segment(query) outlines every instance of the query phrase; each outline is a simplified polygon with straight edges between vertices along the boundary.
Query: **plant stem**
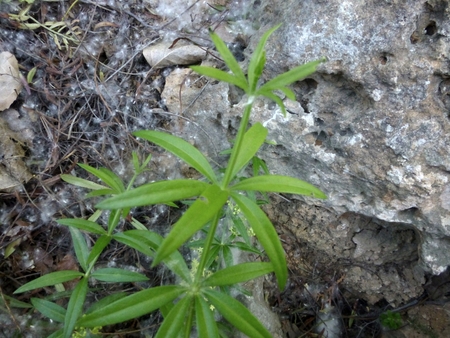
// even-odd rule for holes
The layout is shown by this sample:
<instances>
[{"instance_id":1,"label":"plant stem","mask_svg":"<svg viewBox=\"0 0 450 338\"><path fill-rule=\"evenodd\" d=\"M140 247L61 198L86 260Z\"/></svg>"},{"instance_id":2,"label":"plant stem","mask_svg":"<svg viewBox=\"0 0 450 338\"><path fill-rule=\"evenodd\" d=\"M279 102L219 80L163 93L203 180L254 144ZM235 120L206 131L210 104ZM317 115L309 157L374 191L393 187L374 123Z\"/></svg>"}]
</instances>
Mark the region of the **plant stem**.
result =
<instances>
[{"instance_id":1,"label":"plant stem","mask_svg":"<svg viewBox=\"0 0 450 338\"><path fill-rule=\"evenodd\" d=\"M222 189L226 189L226 188L234 177L231 177L235 165L237 160L238 155L242 146L243 140L247 127L253 102L252 103L253 98L249 98L249 101L246 106L243 115L236 138L234 146L233 146L231 155L226 169L224 178L222 182Z\"/></svg>"},{"instance_id":2,"label":"plant stem","mask_svg":"<svg viewBox=\"0 0 450 338\"><path fill-rule=\"evenodd\" d=\"M185 334L184 336L185 338L189 338L191 335L191 330L193 321L194 311L194 302L191 302L191 304L189 307L189 313L187 319L185 330Z\"/></svg>"},{"instance_id":3,"label":"plant stem","mask_svg":"<svg viewBox=\"0 0 450 338\"><path fill-rule=\"evenodd\" d=\"M211 225L208 232L204 247L203 248L201 257L199 265L197 269L195 280L195 282L199 282L201 280L206 263L209 251L211 247L220 217L221 212L219 210L212 220Z\"/></svg>"}]
</instances>

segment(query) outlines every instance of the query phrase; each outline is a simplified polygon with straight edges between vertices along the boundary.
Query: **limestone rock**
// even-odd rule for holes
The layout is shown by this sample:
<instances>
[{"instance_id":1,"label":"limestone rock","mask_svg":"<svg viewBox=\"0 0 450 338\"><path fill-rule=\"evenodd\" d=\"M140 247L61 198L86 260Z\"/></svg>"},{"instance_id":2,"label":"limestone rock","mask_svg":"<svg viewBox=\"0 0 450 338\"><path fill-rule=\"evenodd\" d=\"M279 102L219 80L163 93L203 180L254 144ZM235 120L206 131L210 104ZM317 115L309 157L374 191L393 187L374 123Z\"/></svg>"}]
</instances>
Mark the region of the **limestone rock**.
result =
<instances>
[{"instance_id":1,"label":"limestone rock","mask_svg":"<svg viewBox=\"0 0 450 338\"><path fill-rule=\"evenodd\" d=\"M26 147L22 141L23 135L17 133L11 130L6 121L2 118L0 118L0 147L1 151L0 158L0 191L10 191L21 185L21 184L30 180L32 176L24 161Z\"/></svg>"},{"instance_id":2,"label":"limestone rock","mask_svg":"<svg viewBox=\"0 0 450 338\"><path fill-rule=\"evenodd\" d=\"M253 115L254 121L262 121L269 129L270 135L279 145L275 151L267 149L266 156L272 171L301 178L320 186L330 198L321 205L339 217L348 212L373 219L388 229L393 225L416 229L417 233L418 262L427 271L439 275L450 263L450 217L449 213L450 143L449 68L450 26L448 1L350 1L330 0L297 2L291 0L275 3L263 0L257 13L268 29L283 18L284 24L269 41L267 46L268 78L302 63L325 56L329 59L311 78L298 83L293 87L303 111L285 118L264 101ZM254 46L265 29L251 40ZM366 246L363 250L372 250Z\"/></svg>"},{"instance_id":3,"label":"limestone rock","mask_svg":"<svg viewBox=\"0 0 450 338\"><path fill-rule=\"evenodd\" d=\"M201 62L206 57L206 50L194 45L188 45L180 46L176 45L172 48L168 48L172 45L168 43L162 43L160 44L153 45L144 49L143 54L148 63L155 69L176 65L190 65Z\"/></svg>"},{"instance_id":4,"label":"limestone rock","mask_svg":"<svg viewBox=\"0 0 450 338\"><path fill-rule=\"evenodd\" d=\"M267 46L267 66L264 76L268 79L302 63L325 56L330 60L319 67L318 72L292 86L298 102L285 101L290 113L285 118L275 104L263 98L255 103L251 118L252 123L259 121L269 129L269 139L276 141L277 146L264 146L260 154L273 173L288 175L303 179L320 187L328 196L326 202L291 196L302 201L294 203L296 217L287 216L289 220L296 219L309 208L317 208L313 217L309 218L300 226L298 221L283 223L278 218L287 208L281 205L273 215L275 224L286 228L322 258L346 271L346 287L375 302L383 297L396 304L421 294L424 271L439 275L450 263L450 114L450 10L448 1L372 1L366 0L276 1L264 0L254 6L253 18L263 24L259 32L252 37L245 55L249 56L264 32L281 21L283 25L269 40ZM213 81L208 82L209 88L199 85L195 92L190 88L165 89L166 101L178 101L168 111L179 112L179 96L183 98L183 116L202 127L208 134L208 141L225 149L229 144L220 137L225 129L229 141L234 137L246 100L240 92ZM191 139L203 133L190 129ZM307 228L303 234L297 227Z\"/></svg>"}]
</instances>

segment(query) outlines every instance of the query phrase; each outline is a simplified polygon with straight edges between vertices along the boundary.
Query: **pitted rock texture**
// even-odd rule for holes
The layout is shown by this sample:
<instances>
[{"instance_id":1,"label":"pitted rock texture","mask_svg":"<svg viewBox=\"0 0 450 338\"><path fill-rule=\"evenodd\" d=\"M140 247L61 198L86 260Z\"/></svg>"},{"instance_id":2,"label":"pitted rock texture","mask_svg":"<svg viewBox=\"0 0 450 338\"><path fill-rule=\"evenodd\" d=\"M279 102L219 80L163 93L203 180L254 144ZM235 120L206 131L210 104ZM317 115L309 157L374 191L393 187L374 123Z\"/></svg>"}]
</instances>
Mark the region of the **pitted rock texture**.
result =
<instances>
[{"instance_id":1,"label":"pitted rock texture","mask_svg":"<svg viewBox=\"0 0 450 338\"><path fill-rule=\"evenodd\" d=\"M428 271L439 275L450 263L449 237L450 233L449 195L450 153L449 59L450 35L450 10L448 1L387 1L326 0L322 1L283 1L276 5L271 1L263 1L259 9L259 18L266 28L283 19L284 24L268 42L268 78L299 64L324 56L329 60L312 77L294 86L300 107L284 120L277 107L270 112L270 105L264 103L252 117L266 124L272 137L279 145L275 151L267 149L270 167L275 171L312 181L326 192L330 198L323 204L338 216L348 212L375 218L389 228L391 223L401 223L415 228L420 234L420 263ZM255 36L252 40L254 45L260 36Z\"/></svg>"},{"instance_id":2,"label":"pitted rock texture","mask_svg":"<svg viewBox=\"0 0 450 338\"><path fill-rule=\"evenodd\" d=\"M304 271L315 269L318 274L328 270L330 274L338 273L344 275L342 287L352 295L366 299L372 304L384 299L392 305L398 304L418 296L423 292L422 285L424 281L422 270L417 266L419 237L417 231L410 227L400 223L388 223L375 219L349 212L338 216L332 210L317 206L311 206L299 201L288 202L275 197L272 204L264 207L269 216L273 221L284 241L291 272L297 275L304 276ZM292 245L293 240L301 245Z\"/></svg>"},{"instance_id":3,"label":"pitted rock texture","mask_svg":"<svg viewBox=\"0 0 450 338\"><path fill-rule=\"evenodd\" d=\"M436 274L443 272L450 263L450 114L450 9L448 1L371 1L367 0L275 1L266 0L254 3L253 19L261 24L259 32L251 37L244 66L264 31L280 22L284 22L267 43L267 68L263 75L267 80L297 65L325 56L329 59L314 75L291 86L297 97L297 102L284 101L290 113L285 117L274 103L261 99L254 104L251 123L260 122L269 129L269 139L276 141L277 145L265 145L260 153L273 173L288 175L303 179L320 187L329 197L323 202L292 196L305 202L308 207L318 207L316 220L306 223L312 233L304 237L295 221L284 223L299 241L305 242L335 262L347 260L347 282L362 295L375 301L384 297L394 303L420 295L424 271ZM247 99L235 90L212 81L192 91L192 84L198 84L194 78L189 78L190 87L184 84L173 89L167 83L163 96L168 102L169 111L179 113L179 97L183 100L182 116L200 125L207 144L226 149L230 144L221 136L225 130L229 141L233 138ZM304 204L296 204L299 216L304 210ZM343 220L351 220L352 226L343 226ZM280 206L277 212L282 214L285 207Z\"/></svg>"}]
</instances>

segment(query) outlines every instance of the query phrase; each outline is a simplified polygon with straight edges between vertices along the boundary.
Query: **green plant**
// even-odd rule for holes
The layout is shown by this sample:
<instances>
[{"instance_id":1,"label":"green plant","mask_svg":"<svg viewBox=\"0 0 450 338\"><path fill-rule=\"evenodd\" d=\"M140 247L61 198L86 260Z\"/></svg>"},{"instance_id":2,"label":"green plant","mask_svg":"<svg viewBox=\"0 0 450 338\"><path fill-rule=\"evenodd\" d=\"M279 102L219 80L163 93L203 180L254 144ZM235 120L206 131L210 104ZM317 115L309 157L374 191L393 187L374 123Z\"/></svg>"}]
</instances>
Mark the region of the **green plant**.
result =
<instances>
[{"instance_id":1,"label":"green plant","mask_svg":"<svg viewBox=\"0 0 450 338\"><path fill-rule=\"evenodd\" d=\"M71 45L78 45L83 32L82 32L80 27L76 25L77 20L70 22L71 23L64 21L70 11L78 1L76 1L71 5L61 21L47 21L42 23L35 19L33 16L29 15L30 10L35 1L36 0L24 0L28 5L21 9L18 14L7 13L8 18L13 21L17 22L18 28L26 30L35 30L41 28L46 30L60 50L64 48L70 52L70 56L72 56ZM43 0L47 2L51 0Z\"/></svg>"},{"instance_id":2,"label":"green plant","mask_svg":"<svg viewBox=\"0 0 450 338\"><path fill-rule=\"evenodd\" d=\"M380 315L380 321L383 326L387 328L392 330L396 330L400 328L402 325L402 319L400 313L396 312L393 312L389 310Z\"/></svg>"},{"instance_id":3,"label":"green plant","mask_svg":"<svg viewBox=\"0 0 450 338\"><path fill-rule=\"evenodd\" d=\"M20 287L16 293L77 279L78 283L71 295L66 309L49 301L32 299L33 306L51 319L64 323L64 327L51 337L70 337L75 329L98 328L136 318L159 309L165 319L155 337L189 337L194 325L200 337L219 337L219 330L212 307L219 312L229 323L250 337L270 337L270 334L245 306L224 291L228 287L274 272L280 289L284 289L287 279L287 266L283 249L273 225L257 203L256 192L273 192L299 194L320 198L327 198L324 193L312 185L296 178L270 174L262 161L255 158L256 153L265 141L268 131L259 122L248 128L252 105L256 96L264 96L275 101L285 114L284 102L273 92L281 90L289 99L295 99L294 93L286 86L311 74L324 59L311 62L282 74L258 87L258 82L265 64L264 45L277 26L264 34L249 62L247 78L222 40L213 32L210 37L232 74L214 68L197 66L191 68L199 73L238 86L244 90L248 99L226 168L223 173L217 174L204 155L189 143L175 136L157 131L137 131L133 135L153 143L172 153L202 174L204 178L199 180L183 179L160 181L132 188L134 179L146 166L150 158L140 164L135 153L132 158L136 174L126 188L119 178L106 168L98 169L85 165L80 166L100 179L104 185L67 175L62 176L65 181L93 190L87 197L113 195L95 205L98 209L90 219L62 219L57 222L70 227L76 255L83 271L59 271L41 277ZM139 281L143 276L125 271L95 270L94 266L101 253L111 240L116 240L153 258L153 267L162 262L180 278L179 284L159 286L128 294L109 295L83 312L83 305L88 289L88 278L94 278L107 282ZM196 198L165 238L147 229L135 219L130 220L135 229L121 232L116 230L120 217L127 218L130 208L156 204L169 204L191 198ZM259 252L251 243L243 219L248 223L270 262L253 262L234 265L228 251L230 247ZM199 261L190 269L178 249L200 231L204 232L204 238L195 244L201 246ZM228 205L240 216L232 219L236 232L223 240L218 237L218 223ZM106 229L96 223L101 210L111 210ZM81 231L99 235L90 251ZM252 161L255 176L244 178L239 174ZM216 264L210 273L205 274L219 255L225 264ZM264 175L257 176L261 168Z\"/></svg>"}]
</instances>

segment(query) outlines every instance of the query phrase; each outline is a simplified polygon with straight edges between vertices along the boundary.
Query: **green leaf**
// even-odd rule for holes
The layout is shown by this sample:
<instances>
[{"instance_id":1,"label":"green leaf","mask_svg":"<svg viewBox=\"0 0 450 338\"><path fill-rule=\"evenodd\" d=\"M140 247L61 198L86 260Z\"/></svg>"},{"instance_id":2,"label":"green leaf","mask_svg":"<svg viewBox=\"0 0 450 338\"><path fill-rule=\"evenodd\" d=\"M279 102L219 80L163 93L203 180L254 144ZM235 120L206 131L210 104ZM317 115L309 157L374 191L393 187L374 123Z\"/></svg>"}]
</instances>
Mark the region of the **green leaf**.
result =
<instances>
[{"instance_id":1,"label":"green leaf","mask_svg":"<svg viewBox=\"0 0 450 338\"><path fill-rule=\"evenodd\" d=\"M219 245L212 245L211 248L207 254L207 256L205 265L205 269L206 269L210 268L215 261L219 254L221 249Z\"/></svg>"},{"instance_id":2,"label":"green leaf","mask_svg":"<svg viewBox=\"0 0 450 338\"><path fill-rule=\"evenodd\" d=\"M169 302L159 308L160 313L162 314L163 318L166 318L170 312L171 310L175 305L173 302Z\"/></svg>"},{"instance_id":3,"label":"green leaf","mask_svg":"<svg viewBox=\"0 0 450 338\"><path fill-rule=\"evenodd\" d=\"M127 293L123 292L119 292L119 293L112 294L103 298L97 302L92 305L92 306L84 313L89 314L100 309L101 309L106 306L127 296Z\"/></svg>"},{"instance_id":4,"label":"green leaf","mask_svg":"<svg viewBox=\"0 0 450 338\"><path fill-rule=\"evenodd\" d=\"M65 218L66 219L61 219L57 220L57 223L63 225L80 229L91 233L98 234L103 235L101 234L106 234L106 230L96 223L88 220L81 219Z\"/></svg>"},{"instance_id":5,"label":"green leaf","mask_svg":"<svg viewBox=\"0 0 450 338\"><path fill-rule=\"evenodd\" d=\"M88 220L92 222L97 222L98 218L99 219L103 212L103 210L95 210L95 212L90 216L89 216Z\"/></svg>"},{"instance_id":6,"label":"green leaf","mask_svg":"<svg viewBox=\"0 0 450 338\"><path fill-rule=\"evenodd\" d=\"M259 91L258 94L264 96L277 103L277 104L280 108L282 111L284 117L286 117L286 109L284 104L282 100L276 95L271 92L272 91Z\"/></svg>"},{"instance_id":7,"label":"green leaf","mask_svg":"<svg viewBox=\"0 0 450 338\"><path fill-rule=\"evenodd\" d=\"M248 86L247 82L242 80L235 76L226 72L212 67L202 66L190 66L191 69L200 74L217 80L232 84L246 91L248 90Z\"/></svg>"},{"instance_id":8,"label":"green leaf","mask_svg":"<svg viewBox=\"0 0 450 338\"><path fill-rule=\"evenodd\" d=\"M168 151L172 153L192 167L202 174L212 182L216 183L217 179L211 166L206 158L199 150L189 143L181 138L163 132L142 130L144 131L138 131L133 133L134 136L142 138L160 146Z\"/></svg>"},{"instance_id":9,"label":"green leaf","mask_svg":"<svg viewBox=\"0 0 450 338\"><path fill-rule=\"evenodd\" d=\"M89 253L89 249L88 249L86 241L83 234L78 229L73 227L69 227L69 229L71 233L72 240L77 259L80 264L80 265L85 272L87 271L88 267L87 261Z\"/></svg>"},{"instance_id":10,"label":"green leaf","mask_svg":"<svg viewBox=\"0 0 450 338\"><path fill-rule=\"evenodd\" d=\"M265 32L259 42L257 46L252 55L248 68L248 80L253 93L256 88L256 86L265 64L265 55L264 48L267 41L271 34L282 25L280 24Z\"/></svg>"},{"instance_id":11,"label":"green leaf","mask_svg":"<svg viewBox=\"0 0 450 338\"><path fill-rule=\"evenodd\" d=\"M295 93L290 89L286 87L283 87L278 89L281 90L286 96L288 98L291 100L296 101Z\"/></svg>"},{"instance_id":12,"label":"green leaf","mask_svg":"<svg viewBox=\"0 0 450 338\"><path fill-rule=\"evenodd\" d=\"M35 73L36 75L37 67L34 67L28 72L27 77L27 82L28 84L32 83Z\"/></svg>"},{"instance_id":13,"label":"green leaf","mask_svg":"<svg viewBox=\"0 0 450 338\"><path fill-rule=\"evenodd\" d=\"M114 190L105 188L106 189L102 189L91 191L90 193L86 194L85 198L90 198L95 197L109 195L113 195L117 193Z\"/></svg>"},{"instance_id":14,"label":"green leaf","mask_svg":"<svg viewBox=\"0 0 450 338\"><path fill-rule=\"evenodd\" d=\"M50 286L69 281L79 277L83 276L84 274L78 271L68 270L59 271L47 274L25 284L16 290L13 294L22 293L31 290L48 286Z\"/></svg>"},{"instance_id":15,"label":"green leaf","mask_svg":"<svg viewBox=\"0 0 450 338\"><path fill-rule=\"evenodd\" d=\"M96 208L103 209L120 209L126 207L134 207L155 204L162 204L198 196L211 185L207 183L195 180L180 179L178 180L162 181L146 184L139 187L107 199L96 205Z\"/></svg>"},{"instance_id":16,"label":"green leaf","mask_svg":"<svg viewBox=\"0 0 450 338\"><path fill-rule=\"evenodd\" d=\"M66 309L65 309L61 306L47 300L36 298L31 298L31 302L35 308L45 316L49 318L54 321L62 323L65 319Z\"/></svg>"},{"instance_id":17,"label":"green leaf","mask_svg":"<svg viewBox=\"0 0 450 338\"><path fill-rule=\"evenodd\" d=\"M252 159L259 149L264 142L268 132L266 128L262 126L258 121L245 133L243 140L243 145L237 155L237 158L234 167L230 169L231 170L231 177L233 177Z\"/></svg>"},{"instance_id":18,"label":"green leaf","mask_svg":"<svg viewBox=\"0 0 450 338\"><path fill-rule=\"evenodd\" d=\"M98 238L98 239L92 248L91 252L90 252L87 260L87 264L90 265L96 262L96 261L100 255L103 251L105 247L109 244L111 240L111 236L102 235L102 236Z\"/></svg>"},{"instance_id":19,"label":"green leaf","mask_svg":"<svg viewBox=\"0 0 450 338\"><path fill-rule=\"evenodd\" d=\"M152 265L154 266L170 255L189 239L193 234L199 230L219 212L227 200L228 198L228 191L222 190L218 185L211 185L201 195L189 208L181 218L176 222L171 231L163 241L161 245L157 251L155 259Z\"/></svg>"},{"instance_id":20,"label":"green leaf","mask_svg":"<svg viewBox=\"0 0 450 338\"><path fill-rule=\"evenodd\" d=\"M145 254L150 257L154 257L155 252L159 247L163 240L162 236L156 233L146 230L130 230L112 236L113 238L120 242L125 244ZM164 260L164 262L169 269L188 283L191 281L191 274L182 255L178 251L174 251L169 257Z\"/></svg>"},{"instance_id":21,"label":"green leaf","mask_svg":"<svg viewBox=\"0 0 450 338\"><path fill-rule=\"evenodd\" d=\"M226 320L246 335L253 338L271 338L272 336L267 330L253 315L243 304L231 297L223 293L207 289L203 289L203 293L211 304L215 306L217 310L221 313Z\"/></svg>"},{"instance_id":22,"label":"green leaf","mask_svg":"<svg viewBox=\"0 0 450 338\"><path fill-rule=\"evenodd\" d=\"M143 224L133 217L131 223L131 224L135 229L140 230L147 230L146 226L144 225Z\"/></svg>"},{"instance_id":23,"label":"green leaf","mask_svg":"<svg viewBox=\"0 0 450 338\"><path fill-rule=\"evenodd\" d=\"M248 230L241 217L240 213L233 214L233 210L228 210L229 217L230 217L234 227L235 227L238 232L240 237L249 245L251 244L250 241L250 237L248 234Z\"/></svg>"},{"instance_id":24,"label":"green leaf","mask_svg":"<svg viewBox=\"0 0 450 338\"><path fill-rule=\"evenodd\" d=\"M231 52L226 45L215 32L211 32L210 35L215 45L217 50L220 54L223 60L228 67L237 78L242 81L246 83L246 78L243 72L238 63Z\"/></svg>"},{"instance_id":25,"label":"green leaf","mask_svg":"<svg viewBox=\"0 0 450 338\"><path fill-rule=\"evenodd\" d=\"M309 196L322 199L326 199L326 195L320 190L311 184L301 180L292 177L279 175L263 175L245 179L237 183L230 188L234 191L238 190L249 191L275 192L282 193L289 193Z\"/></svg>"},{"instance_id":26,"label":"green leaf","mask_svg":"<svg viewBox=\"0 0 450 338\"><path fill-rule=\"evenodd\" d=\"M310 75L316 71L317 66L321 63L326 61L325 57L321 59L309 62L303 65L294 68L284 73L279 75L273 79L269 81L259 88L258 93L261 91L271 91L275 90L280 89L289 85L294 82L298 81Z\"/></svg>"},{"instance_id":27,"label":"green leaf","mask_svg":"<svg viewBox=\"0 0 450 338\"><path fill-rule=\"evenodd\" d=\"M252 160L253 177L254 176L258 176L260 170L261 168L266 175L270 175L270 173L265 161L260 158L256 156L254 156ZM265 141L266 143L268 142L266 141Z\"/></svg>"},{"instance_id":28,"label":"green leaf","mask_svg":"<svg viewBox=\"0 0 450 338\"><path fill-rule=\"evenodd\" d=\"M97 177L114 190L115 193L119 193L125 191L125 188L122 181L121 182L120 178L111 171L105 168L96 169L88 165L82 164L78 164L80 167Z\"/></svg>"},{"instance_id":29,"label":"green leaf","mask_svg":"<svg viewBox=\"0 0 450 338\"><path fill-rule=\"evenodd\" d=\"M105 306L79 319L77 325L83 327L91 327L111 325L133 319L152 312L157 309L170 302L186 291L184 287L173 285L165 286L156 287L137 292L129 296L123 298Z\"/></svg>"},{"instance_id":30,"label":"green leaf","mask_svg":"<svg viewBox=\"0 0 450 338\"><path fill-rule=\"evenodd\" d=\"M220 286L231 285L244 282L272 272L274 269L272 263L260 262L251 262L249 263L244 263L228 267L218 271L214 273L204 280L202 283L203 286Z\"/></svg>"},{"instance_id":31,"label":"green leaf","mask_svg":"<svg viewBox=\"0 0 450 338\"><path fill-rule=\"evenodd\" d=\"M61 329L57 331L48 336L47 338L63 338L63 329Z\"/></svg>"},{"instance_id":32,"label":"green leaf","mask_svg":"<svg viewBox=\"0 0 450 338\"><path fill-rule=\"evenodd\" d=\"M66 313L64 321L64 338L71 338L77 320L81 314L88 288L88 278L82 278L73 291L68 304Z\"/></svg>"},{"instance_id":33,"label":"green leaf","mask_svg":"<svg viewBox=\"0 0 450 338\"><path fill-rule=\"evenodd\" d=\"M233 264L233 256L230 247L232 245L221 245L223 259L226 267L232 266Z\"/></svg>"},{"instance_id":34,"label":"green leaf","mask_svg":"<svg viewBox=\"0 0 450 338\"><path fill-rule=\"evenodd\" d=\"M185 320L189 311L189 309L192 305L193 298L189 295L186 295L173 307L165 318L156 335L155 338L178 338L185 324Z\"/></svg>"},{"instance_id":35,"label":"green leaf","mask_svg":"<svg viewBox=\"0 0 450 338\"><path fill-rule=\"evenodd\" d=\"M100 281L107 282L118 282L116 283L125 282L137 282L150 280L147 277L139 273L118 268L101 268L103 269L98 269L91 274L91 278L92 277Z\"/></svg>"},{"instance_id":36,"label":"green leaf","mask_svg":"<svg viewBox=\"0 0 450 338\"><path fill-rule=\"evenodd\" d=\"M2 293L0 299L0 304L4 304L6 306L17 308L33 308L33 306L29 304L18 300L12 297L6 295Z\"/></svg>"},{"instance_id":37,"label":"green leaf","mask_svg":"<svg viewBox=\"0 0 450 338\"><path fill-rule=\"evenodd\" d=\"M62 180L73 185L81 187L90 189L95 190L105 189L106 187L102 185L93 182L82 178L77 177L72 175L62 174L60 176Z\"/></svg>"},{"instance_id":38,"label":"green leaf","mask_svg":"<svg viewBox=\"0 0 450 338\"><path fill-rule=\"evenodd\" d=\"M254 253L258 255L262 255L262 252L254 247L243 242L236 242L234 243L233 243L232 247L235 247L239 249L240 250L249 252Z\"/></svg>"},{"instance_id":39,"label":"green leaf","mask_svg":"<svg viewBox=\"0 0 450 338\"><path fill-rule=\"evenodd\" d=\"M214 318L214 315L208 304L204 299L202 295L200 295L195 297L195 305L196 321L198 333L199 338L210 338L219 337L219 334L216 322Z\"/></svg>"},{"instance_id":40,"label":"green leaf","mask_svg":"<svg viewBox=\"0 0 450 338\"><path fill-rule=\"evenodd\" d=\"M113 232L119 223L121 216L122 211L120 210L112 210L108 218L108 222L107 226L108 228L107 233L108 235L112 235ZM125 219L128 214L129 210L130 209L126 208L128 210L124 213L124 217Z\"/></svg>"},{"instance_id":41,"label":"green leaf","mask_svg":"<svg viewBox=\"0 0 450 338\"><path fill-rule=\"evenodd\" d=\"M155 252L151 248L158 245L153 243L150 245L147 239L142 236L149 232L148 230L130 230L122 233L118 233L111 236L116 240L150 257L154 257Z\"/></svg>"},{"instance_id":42,"label":"green leaf","mask_svg":"<svg viewBox=\"0 0 450 338\"><path fill-rule=\"evenodd\" d=\"M137 173L140 169L140 164L138 156L136 152L134 151L132 151L132 161L135 173L136 171Z\"/></svg>"},{"instance_id":43,"label":"green leaf","mask_svg":"<svg viewBox=\"0 0 450 338\"><path fill-rule=\"evenodd\" d=\"M287 267L284 250L279 239L278 235L269 219L265 214L253 201L246 197L232 191L231 196L246 217L253 229L259 241L263 247L273 266L280 290L284 289L287 279Z\"/></svg>"}]
</instances>

